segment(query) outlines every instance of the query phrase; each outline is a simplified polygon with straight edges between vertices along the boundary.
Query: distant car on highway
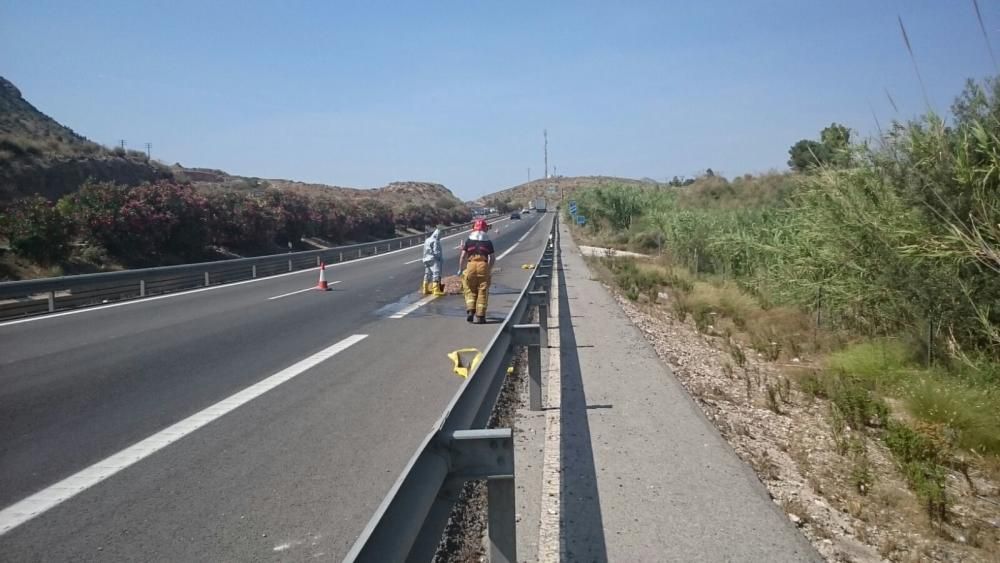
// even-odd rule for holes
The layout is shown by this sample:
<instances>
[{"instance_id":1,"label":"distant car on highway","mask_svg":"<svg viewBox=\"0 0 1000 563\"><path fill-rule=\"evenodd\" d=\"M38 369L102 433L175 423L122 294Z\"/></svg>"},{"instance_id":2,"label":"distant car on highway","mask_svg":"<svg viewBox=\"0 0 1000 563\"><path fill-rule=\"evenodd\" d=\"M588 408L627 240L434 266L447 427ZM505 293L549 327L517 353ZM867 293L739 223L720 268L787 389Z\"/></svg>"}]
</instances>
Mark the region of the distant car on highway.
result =
<instances>
[{"instance_id":1,"label":"distant car on highway","mask_svg":"<svg viewBox=\"0 0 1000 563\"><path fill-rule=\"evenodd\" d=\"M528 214L532 211L530 209L524 208L526 209L522 209L521 212L523 214Z\"/></svg>"},{"instance_id":2,"label":"distant car on highway","mask_svg":"<svg viewBox=\"0 0 1000 563\"><path fill-rule=\"evenodd\" d=\"M521 214L517 212L514 212L510 214L510 219L517 219L517 220L521 219Z\"/></svg>"}]
</instances>

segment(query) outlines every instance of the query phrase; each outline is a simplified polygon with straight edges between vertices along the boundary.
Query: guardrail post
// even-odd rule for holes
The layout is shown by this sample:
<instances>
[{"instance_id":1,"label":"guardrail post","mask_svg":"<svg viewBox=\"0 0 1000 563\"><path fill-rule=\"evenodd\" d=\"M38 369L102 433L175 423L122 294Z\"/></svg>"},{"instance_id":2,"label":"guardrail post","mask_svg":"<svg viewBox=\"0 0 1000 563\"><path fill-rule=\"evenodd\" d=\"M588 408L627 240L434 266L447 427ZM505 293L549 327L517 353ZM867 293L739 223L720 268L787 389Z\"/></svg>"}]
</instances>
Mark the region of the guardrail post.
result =
<instances>
[{"instance_id":1,"label":"guardrail post","mask_svg":"<svg viewBox=\"0 0 1000 563\"><path fill-rule=\"evenodd\" d=\"M210 284L210 276L208 271L204 272L204 286L209 286Z\"/></svg>"},{"instance_id":2,"label":"guardrail post","mask_svg":"<svg viewBox=\"0 0 1000 563\"><path fill-rule=\"evenodd\" d=\"M257 278L257 267L255 263L253 266L252 264L252 278L255 279Z\"/></svg>"},{"instance_id":3,"label":"guardrail post","mask_svg":"<svg viewBox=\"0 0 1000 563\"><path fill-rule=\"evenodd\" d=\"M145 297L146 295L146 285L145 280L140 280L139 285L140 297Z\"/></svg>"},{"instance_id":4,"label":"guardrail post","mask_svg":"<svg viewBox=\"0 0 1000 563\"><path fill-rule=\"evenodd\" d=\"M488 534L490 547L490 563L516 563L516 507L515 482L513 477L504 476L487 479Z\"/></svg>"},{"instance_id":5,"label":"guardrail post","mask_svg":"<svg viewBox=\"0 0 1000 563\"><path fill-rule=\"evenodd\" d=\"M344 256L342 250L339 254L339 262L343 262L344 260Z\"/></svg>"},{"instance_id":6,"label":"guardrail post","mask_svg":"<svg viewBox=\"0 0 1000 563\"><path fill-rule=\"evenodd\" d=\"M316 266L320 266L321 264L321 259L320 255L317 255L316 258Z\"/></svg>"},{"instance_id":7,"label":"guardrail post","mask_svg":"<svg viewBox=\"0 0 1000 563\"><path fill-rule=\"evenodd\" d=\"M539 324L520 324L512 326L512 333L514 344L527 347L529 379L529 402L531 411L541 411L541 330Z\"/></svg>"},{"instance_id":8,"label":"guardrail post","mask_svg":"<svg viewBox=\"0 0 1000 563\"><path fill-rule=\"evenodd\" d=\"M537 274L533 279L534 286L533 290L545 290L547 291L550 286L551 276L548 274Z\"/></svg>"},{"instance_id":9,"label":"guardrail post","mask_svg":"<svg viewBox=\"0 0 1000 563\"><path fill-rule=\"evenodd\" d=\"M516 563L516 501L514 481L514 454L512 429L462 430L453 432L449 444L453 476L464 480L487 479L487 533L489 541L490 563Z\"/></svg>"},{"instance_id":10,"label":"guardrail post","mask_svg":"<svg viewBox=\"0 0 1000 563\"><path fill-rule=\"evenodd\" d=\"M55 292L51 290L48 294L48 311L52 313L55 309Z\"/></svg>"},{"instance_id":11,"label":"guardrail post","mask_svg":"<svg viewBox=\"0 0 1000 563\"><path fill-rule=\"evenodd\" d=\"M358 256L359 259L363 257L363 249L359 247Z\"/></svg>"},{"instance_id":12,"label":"guardrail post","mask_svg":"<svg viewBox=\"0 0 1000 563\"><path fill-rule=\"evenodd\" d=\"M541 333L544 337L548 328L548 300L549 300L547 291L541 290L536 291L529 291L529 304L538 308L538 312L537 319L542 331Z\"/></svg>"},{"instance_id":13,"label":"guardrail post","mask_svg":"<svg viewBox=\"0 0 1000 563\"><path fill-rule=\"evenodd\" d=\"M290 257L288 260L288 270L289 272L293 271L293 265L292 260Z\"/></svg>"}]
</instances>

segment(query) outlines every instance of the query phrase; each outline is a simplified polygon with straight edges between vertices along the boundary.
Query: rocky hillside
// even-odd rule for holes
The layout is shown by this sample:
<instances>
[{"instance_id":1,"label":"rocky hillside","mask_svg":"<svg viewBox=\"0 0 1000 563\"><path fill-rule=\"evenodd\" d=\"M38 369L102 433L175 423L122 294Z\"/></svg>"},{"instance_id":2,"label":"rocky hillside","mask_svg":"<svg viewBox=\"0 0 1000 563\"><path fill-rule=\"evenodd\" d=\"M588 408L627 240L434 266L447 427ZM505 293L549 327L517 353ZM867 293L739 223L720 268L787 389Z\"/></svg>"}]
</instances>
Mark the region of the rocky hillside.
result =
<instances>
[{"instance_id":1,"label":"rocky hillside","mask_svg":"<svg viewBox=\"0 0 1000 563\"><path fill-rule=\"evenodd\" d=\"M564 177L559 177L545 179L539 179L483 196L471 204L480 206L498 202L508 202L514 207L523 207L533 198L545 197L551 200L557 200L570 197L577 190L590 187L610 184L643 186L656 185L655 181L603 176ZM553 196L548 194L548 186L556 186L557 194Z\"/></svg>"},{"instance_id":2,"label":"rocky hillside","mask_svg":"<svg viewBox=\"0 0 1000 563\"><path fill-rule=\"evenodd\" d=\"M428 205L440 207L450 207L461 203L459 199L443 185L435 183L407 181L399 182L393 182L383 187L371 189L362 189L306 183L283 180L266 180L271 187L284 190L311 193L332 193L337 196L355 200L362 199L374 199L384 203L395 209L413 205Z\"/></svg>"},{"instance_id":3,"label":"rocky hillside","mask_svg":"<svg viewBox=\"0 0 1000 563\"><path fill-rule=\"evenodd\" d=\"M169 169L147 159L145 154L137 151L111 150L88 140L40 111L23 98L17 86L0 76L0 202L37 193L52 199L76 190L89 178L132 185L171 177Z\"/></svg>"},{"instance_id":4,"label":"rocky hillside","mask_svg":"<svg viewBox=\"0 0 1000 563\"><path fill-rule=\"evenodd\" d=\"M452 208L462 205L460 201L443 185L424 182L395 182L381 188L365 189L231 175L221 170L206 168L186 168L178 164L169 167L148 159L144 152L109 149L87 139L40 111L25 99L13 83L0 76L0 203L37 193L53 200L75 191L88 179L113 182L130 186L165 179L187 182L204 191L225 191L254 192L270 188L311 196L324 195L357 201L368 199L377 201L397 211L418 206Z\"/></svg>"},{"instance_id":5,"label":"rocky hillside","mask_svg":"<svg viewBox=\"0 0 1000 563\"><path fill-rule=\"evenodd\" d=\"M425 182L406 181L394 182L379 188L363 189L315 183L310 183L281 179L270 179L232 175L220 170L200 168L185 168L177 164L171 170L179 180L191 182L195 187L204 191L228 190L241 192L274 189L309 196L332 196L338 199L354 201L374 200L384 204L397 211L410 207L428 205L434 207L452 208L462 203L451 191L441 184Z\"/></svg>"}]
</instances>

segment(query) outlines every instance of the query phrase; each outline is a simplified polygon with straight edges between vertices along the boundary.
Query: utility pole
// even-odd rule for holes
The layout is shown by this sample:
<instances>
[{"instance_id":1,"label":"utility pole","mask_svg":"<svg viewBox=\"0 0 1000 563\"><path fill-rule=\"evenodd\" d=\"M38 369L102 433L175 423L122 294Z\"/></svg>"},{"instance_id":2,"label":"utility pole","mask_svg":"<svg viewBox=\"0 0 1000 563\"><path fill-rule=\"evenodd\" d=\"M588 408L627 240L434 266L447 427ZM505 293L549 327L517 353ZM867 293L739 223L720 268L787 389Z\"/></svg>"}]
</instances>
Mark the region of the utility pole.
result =
<instances>
[{"instance_id":1,"label":"utility pole","mask_svg":"<svg viewBox=\"0 0 1000 563\"><path fill-rule=\"evenodd\" d=\"M544 146L545 175L544 178L547 179L549 178L548 171L547 144L547 130L543 130Z\"/></svg>"},{"instance_id":2,"label":"utility pole","mask_svg":"<svg viewBox=\"0 0 1000 563\"><path fill-rule=\"evenodd\" d=\"M530 183L531 179L531 169L532 168L528 167L528 180Z\"/></svg>"},{"instance_id":3,"label":"utility pole","mask_svg":"<svg viewBox=\"0 0 1000 563\"><path fill-rule=\"evenodd\" d=\"M146 141L145 146L147 153L147 159L151 159L151 143Z\"/></svg>"},{"instance_id":4,"label":"utility pole","mask_svg":"<svg viewBox=\"0 0 1000 563\"><path fill-rule=\"evenodd\" d=\"M120 147L123 149L125 149L126 145L126 141L123 139L121 139L120 142Z\"/></svg>"}]
</instances>

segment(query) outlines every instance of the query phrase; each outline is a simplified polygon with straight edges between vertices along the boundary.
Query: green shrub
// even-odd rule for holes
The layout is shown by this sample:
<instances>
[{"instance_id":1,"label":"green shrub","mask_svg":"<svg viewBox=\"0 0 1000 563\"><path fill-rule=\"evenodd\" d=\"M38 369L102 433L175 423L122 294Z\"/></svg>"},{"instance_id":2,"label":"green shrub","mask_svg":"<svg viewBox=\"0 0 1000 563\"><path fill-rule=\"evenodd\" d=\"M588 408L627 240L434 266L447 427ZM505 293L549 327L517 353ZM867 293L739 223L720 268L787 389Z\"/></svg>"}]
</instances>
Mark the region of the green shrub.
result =
<instances>
[{"instance_id":1,"label":"green shrub","mask_svg":"<svg viewBox=\"0 0 1000 563\"><path fill-rule=\"evenodd\" d=\"M829 380L828 390L830 399L837 407L847 423L854 429L859 431L869 427L882 427L887 423L889 410L887 405L860 379L847 376L839 376Z\"/></svg>"},{"instance_id":2,"label":"green shrub","mask_svg":"<svg viewBox=\"0 0 1000 563\"><path fill-rule=\"evenodd\" d=\"M956 447L982 454L1000 455L1000 388L993 386L971 386L946 375L938 374L916 377L909 381L904 396L908 410L920 419L942 424L954 434L953 442Z\"/></svg>"},{"instance_id":3,"label":"green shrub","mask_svg":"<svg viewBox=\"0 0 1000 563\"><path fill-rule=\"evenodd\" d=\"M937 442L899 422L893 421L888 424L883 440L896 459L909 485L925 504L926 509L931 518L943 521L947 515L948 501L946 486L947 469L941 464L945 461L946 454Z\"/></svg>"},{"instance_id":4,"label":"green shrub","mask_svg":"<svg viewBox=\"0 0 1000 563\"><path fill-rule=\"evenodd\" d=\"M73 224L53 204L43 197L36 196L15 201L0 212L0 235L8 239L12 251L18 255L45 265L51 265L65 259L69 255L71 238L73 234Z\"/></svg>"}]
</instances>

